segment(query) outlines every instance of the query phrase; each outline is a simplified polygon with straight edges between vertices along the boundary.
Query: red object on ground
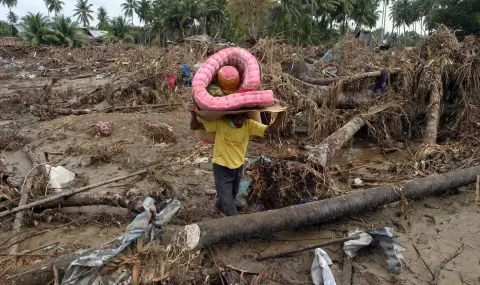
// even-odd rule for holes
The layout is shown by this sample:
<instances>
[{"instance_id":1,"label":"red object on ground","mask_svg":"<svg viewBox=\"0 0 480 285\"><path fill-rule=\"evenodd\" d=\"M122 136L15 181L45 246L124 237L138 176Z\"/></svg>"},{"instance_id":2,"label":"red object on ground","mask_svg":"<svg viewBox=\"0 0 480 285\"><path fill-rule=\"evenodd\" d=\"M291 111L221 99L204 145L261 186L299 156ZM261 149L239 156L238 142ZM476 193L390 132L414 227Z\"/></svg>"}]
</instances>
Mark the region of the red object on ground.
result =
<instances>
[{"instance_id":1,"label":"red object on ground","mask_svg":"<svg viewBox=\"0 0 480 285\"><path fill-rule=\"evenodd\" d=\"M174 88L175 84L175 75L173 74L169 75L168 75L167 79L169 83L169 87L172 88Z\"/></svg>"}]
</instances>

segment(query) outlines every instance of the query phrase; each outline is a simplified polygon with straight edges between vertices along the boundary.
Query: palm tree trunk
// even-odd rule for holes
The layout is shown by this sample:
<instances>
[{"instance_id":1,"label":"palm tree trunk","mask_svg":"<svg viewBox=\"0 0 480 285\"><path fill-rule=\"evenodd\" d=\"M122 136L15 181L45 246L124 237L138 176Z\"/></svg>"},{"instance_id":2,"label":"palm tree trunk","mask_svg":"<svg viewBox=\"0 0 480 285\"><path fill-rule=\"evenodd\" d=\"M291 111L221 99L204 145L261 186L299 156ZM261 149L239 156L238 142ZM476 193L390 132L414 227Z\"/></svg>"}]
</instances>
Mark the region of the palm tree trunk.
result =
<instances>
[{"instance_id":1,"label":"palm tree trunk","mask_svg":"<svg viewBox=\"0 0 480 285\"><path fill-rule=\"evenodd\" d=\"M384 4L383 6L381 23L382 31L382 40L385 34L385 20L386 14L385 16L386 10L386 6L385 8L386 0L383 0L383 4Z\"/></svg>"}]
</instances>

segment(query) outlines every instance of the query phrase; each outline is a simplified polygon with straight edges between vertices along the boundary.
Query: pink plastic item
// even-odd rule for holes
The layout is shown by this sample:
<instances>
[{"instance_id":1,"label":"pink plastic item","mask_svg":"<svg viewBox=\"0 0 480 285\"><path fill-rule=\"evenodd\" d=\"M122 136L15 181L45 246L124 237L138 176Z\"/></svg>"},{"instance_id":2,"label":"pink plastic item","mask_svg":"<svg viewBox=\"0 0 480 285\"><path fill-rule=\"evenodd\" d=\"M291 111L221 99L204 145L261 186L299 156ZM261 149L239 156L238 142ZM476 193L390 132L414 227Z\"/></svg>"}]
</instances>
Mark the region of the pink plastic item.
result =
<instances>
[{"instance_id":1,"label":"pink plastic item","mask_svg":"<svg viewBox=\"0 0 480 285\"><path fill-rule=\"evenodd\" d=\"M264 107L274 104L273 92L270 90L256 91L260 85L261 78L260 67L255 57L246 50L241 48L228 48L220 51L211 56L200 68L195 75L192 83L193 95L195 101L199 108L204 110L221 111L233 110L241 108ZM226 65L235 66L240 73L241 83L238 93L236 93L221 97L215 97L210 95L206 89L212 82L221 67Z\"/></svg>"}]
</instances>

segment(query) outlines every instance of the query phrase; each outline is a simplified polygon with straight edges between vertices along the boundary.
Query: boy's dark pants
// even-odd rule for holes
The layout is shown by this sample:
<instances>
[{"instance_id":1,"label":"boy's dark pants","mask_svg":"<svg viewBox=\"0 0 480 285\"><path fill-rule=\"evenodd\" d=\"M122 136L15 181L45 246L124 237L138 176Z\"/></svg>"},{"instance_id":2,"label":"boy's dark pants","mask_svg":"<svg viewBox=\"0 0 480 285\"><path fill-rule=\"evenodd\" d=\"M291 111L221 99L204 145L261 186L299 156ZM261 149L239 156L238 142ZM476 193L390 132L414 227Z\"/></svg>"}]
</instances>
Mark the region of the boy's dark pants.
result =
<instances>
[{"instance_id":1,"label":"boy's dark pants","mask_svg":"<svg viewBox=\"0 0 480 285\"><path fill-rule=\"evenodd\" d=\"M235 198L238 192L240 182L242 175L243 166L236 169L231 169L217 164L213 164L213 168L216 191L217 191L217 198L216 207L227 216L231 216L236 214Z\"/></svg>"}]
</instances>

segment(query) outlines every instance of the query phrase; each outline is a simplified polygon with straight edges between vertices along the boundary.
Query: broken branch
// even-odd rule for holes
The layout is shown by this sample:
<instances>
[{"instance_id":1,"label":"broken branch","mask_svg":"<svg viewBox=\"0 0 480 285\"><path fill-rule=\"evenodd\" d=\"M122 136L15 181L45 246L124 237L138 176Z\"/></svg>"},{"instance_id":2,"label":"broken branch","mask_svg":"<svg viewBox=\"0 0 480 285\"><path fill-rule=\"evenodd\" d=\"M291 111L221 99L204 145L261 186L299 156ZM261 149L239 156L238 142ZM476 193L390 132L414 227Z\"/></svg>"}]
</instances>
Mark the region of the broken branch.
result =
<instances>
[{"instance_id":1,"label":"broken branch","mask_svg":"<svg viewBox=\"0 0 480 285\"><path fill-rule=\"evenodd\" d=\"M320 248L332 245L339 244L343 243L350 240L359 239L360 237L358 234L338 239L332 240L318 244L303 248L292 250L287 251L280 253L272 255L268 255L259 257L255 260L259 261L263 261L271 259L285 257L294 254L302 252L313 249Z\"/></svg>"},{"instance_id":2,"label":"broken branch","mask_svg":"<svg viewBox=\"0 0 480 285\"><path fill-rule=\"evenodd\" d=\"M36 154L33 149L33 148L30 144L28 147L28 156L32 163L33 168L27 176L20 191L21 195L18 207L26 206L24 205L27 204L29 195L31 189L34 185L34 180L38 173L45 174L45 166L46 160L44 154ZM19 211L15 216L12 230L14 235L16 235L20 232L23 221L24 215L24 211ZM20 245L16 244L10 248L9 253L12 254L16 254Z\"/></svg>"},{"instance_id":3,"label":"broken branch","mask_svg":"<svg viewBox=\"0 0 480 285\"><path fill-rule=\"evenodd\" d=\"M122 180L135 176L144 174L148 172L148 169L144 169L127 175L107 180L97 183L69 191L64 191L66 192L51 197L40 200L21 206L12 209L7 211L0 212L0 218L15 213L38 206L66 197L70 196L101 186Z\"/></svg>"},{"instance_id":4,"label":"broken branch","mask_svg":"<svg viewBox=\"0 0 480 285\"><path fill-rule=\"evenodd\" d=\"M303 149L309 151L309 159L315 163L325 168L329 165L333 157L338 150L342 148L343 145L353 138L356 132L360 130L366 123L367 119L375 114L383 111L391 107L391 105L387 104L371 111L365 114L360 115L352 119L346 124L341 128L328 137L320 144L316 146L304 146Z\"/></svg>"}]
</instances>

